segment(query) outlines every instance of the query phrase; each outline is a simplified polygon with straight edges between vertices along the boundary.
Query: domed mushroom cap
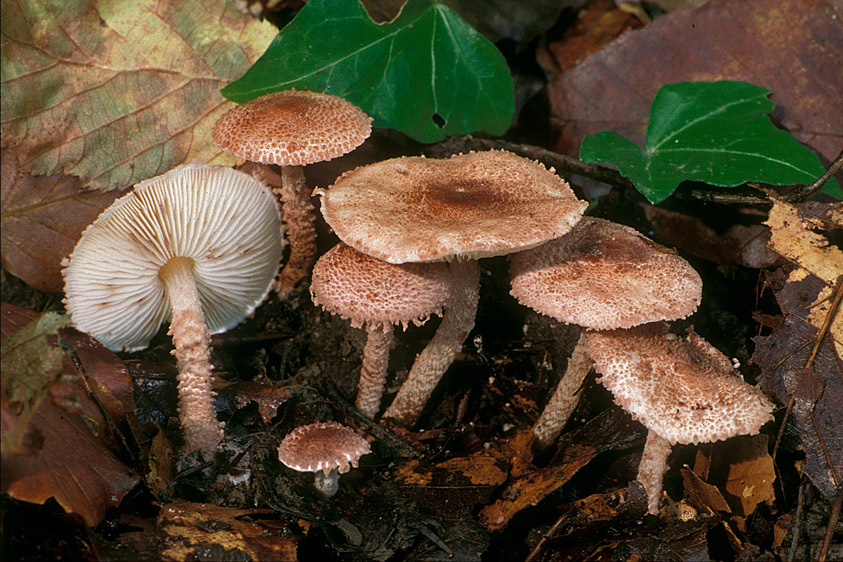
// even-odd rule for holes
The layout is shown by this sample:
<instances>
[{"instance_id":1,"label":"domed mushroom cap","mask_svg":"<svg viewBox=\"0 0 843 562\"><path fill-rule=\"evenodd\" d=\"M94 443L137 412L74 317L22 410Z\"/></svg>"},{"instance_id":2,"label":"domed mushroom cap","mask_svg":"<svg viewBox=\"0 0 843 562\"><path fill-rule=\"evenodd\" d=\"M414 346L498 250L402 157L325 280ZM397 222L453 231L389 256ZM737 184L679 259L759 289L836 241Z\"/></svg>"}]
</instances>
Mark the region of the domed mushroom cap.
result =
<instances>
[{"instance_id":1,"label":"domed mushroom cap","mask_svg":"<svg viewBox=\"0 0 843 562\"><path fill-rule=\"evenodd\" d=\"M317 472L321 470L326 477L334 468L341 474L348 472L352 466L356 468L360 457L371 452L369 443L352 429L332 421L316 423L296 428L283 439L278 449L279 460L285 465L292 469L303 472Z\"/></svg>"},{"instance_id":2,"label":"domed mushroom cap","mask_svg":"<svg viewBox=\"0 0 843 562\"><path fill-rule=\"evenodd\" d=\"M322 212L327 222L344 242L364 253L391 263L442 261L463 257L472 258L500 255L535 246L569 231L582 215L587 203L577 199L566 182L540 164L505 151L485 151L454 156L447 159L429 159L422 157L402 157L364 166L344 174L328 190L316 190L322 197Z\"/></svg>"},{"instance_id":3,"label":"domed mushroom cap","mask_svg":"<svg viewBox=\"0 0 843 562\"><path fill-rule=\"evenodd\" d=\"M144 348L163 322L171 321L170 299L158 274L166 264L176 258L192 260L192 266L208 329L213 333L225 331L246 318L265 297L272 284L282 252L282 231L277 204L271 192L251 176L228 168L190 164L138 184L132 192L118 199L88 227L77 244L64 271L66 307L76 328L92 335L111 350L135 350Z\"/></svg>"},{"instance_id":4,"label":"domed mushroom cap","mask_svg":"<svg viewBox=\"0 0 843 562\"><path fill-rule=\"evenodd\" d=\"M673 252L653 242L631 228L598 218L584 217L569 233L542 245L510 256L512 283L511 293L520 303L560 321L595 330L627 328L650 322L683 318L693 313L702 298L702 279L688 262Z\"/></svg>"},{"instance_id":5,"label":"domed mushroom cap","mask_svg":"<svg viewBox=\"0 0 843 562\"><path fill-rule=\"evenodd\" d=\"M333 159L349 152L364 142L371 132L371 118L354 105L339 97L317 92L289 90L266 95L233 108L223 115L214 126L212 136L215 144L224 151L254 162L284 166L295 165L300 166Z\"/></svg>"},{"instance_id":6,"label":"domed mushroom cap","mask_svg":"<svg viewBox=\"0 0 843 562\"><path fill-rule=\"evenodd\" d=\"M450 270L445 263L423 263L391 264L366 255L341 242L320 258L314 266L311 284L311 293L314 303L350 321L353 327L359 327L364 323L387 325L422 323L432 314L441 314L442 308L446 306L453 291L453 284Z\"/></svg>"},{"instance_id":7,"label":"domed mushroom cap","mask_svg":"<svg viewBox=\"0 0 843 562\"><path fill-rule=\"evenodd\" d=\"M771 420L772 405L759 390L743 381L726 356L692 331L687 338L680 338L668 333L663 324L650 324L630 329L587 333L587 350L593 359L596 371L602 375L600 382L613 393L615 402L648 428L675 445L717 441L743 434L756 434L764 423Z\"/></svg>"}]
</instances>

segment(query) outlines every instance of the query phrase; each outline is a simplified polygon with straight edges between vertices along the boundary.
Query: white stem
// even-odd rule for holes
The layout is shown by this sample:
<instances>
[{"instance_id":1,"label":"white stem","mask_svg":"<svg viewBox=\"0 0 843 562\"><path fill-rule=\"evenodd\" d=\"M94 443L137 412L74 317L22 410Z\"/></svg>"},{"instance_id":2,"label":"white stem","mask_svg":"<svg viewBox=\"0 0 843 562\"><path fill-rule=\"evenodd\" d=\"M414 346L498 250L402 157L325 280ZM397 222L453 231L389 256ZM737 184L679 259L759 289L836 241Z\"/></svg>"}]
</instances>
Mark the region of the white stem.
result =
<instances>
[{"instance_id":1,"label":"white stem","mask_svg":"<svg viewBox=\"0 0 843 562\"><path fill-rule=\"evenodd\" d=\"M284 166L282 170L282 188L273 190L280 199L282 207L282 217L285 224L285 234L290 246L290 257L281 272L276 289L279 297L283 298L300 284L310 273L316 257L316 232L315 228L316 212L311 200L311 190L307 188L302 166Z\"/></svg>"},{"instance_id":2,"label":"white stem","mask_svg":"<svg viewBox=\"0 0 843 562\"><path fill-rule=\"evenodd\" d=\"M405 382L384 415L402 426L410 426L416 422L438 383L461 349L464 341L474 325L479 297L479 267L476 260L452 261L450 266L454 281L454 293L436 333L424 350L418 355Z\"/></svg>"},{"instance_id":3,"label":"white stem","mask_svg":"<svg viewBox=\"0 0 843 562\"><path fill-rule=\"evenodd\" d=\"M648 513L658 516L664 475L667 470L667 459L671 451L672 447L669 441L649 429L639 468L637 479L645 488L648 499Z\"/></svg>"},{"instance_id":4,"label":"white stem","mask_svg":"<svg viewBox=\"0 0 843 562\"><path fill-rule=\"evenodd\" d=\"M592 361L585 348L585 330L580 336L569 360L564 374L558 383L554 393L544 409L533 429L534 447L540 451L545 449L553 443L561 432L579 401L581 386L592 366Z\"/></svg>"},{"instance_id":5,"label":"white stem","mask_svg":"<svg viewBox=\"0 0 843 562\"><path fill-rule=\"evenodd\" d=\"M391 346L393 342L393 325L369 324L367 328L367 342L364 348L362 366L358 386L358 392L356 402L356 408L370 419L374 419L378 412L386 381Z\"/></svg>"},{"instance_id":6,"label":"white stem","mask_svg":"<svg viewBox=\"0 0 843 562\"><path fill-rule=\"evenodd\" d=\"M172 308L172 321L169 332L173 339L175 348L172 353L176 358L179 371L178 377L179 415L187 452L198 451L207 459L213 459L223 436L222 426L217 419L214 404L215 393L212 389L213 376L210 360L210 339L193 274L193 260L186 258L174 258L163 267L159 275L167 290Z\"/></svg>"}]
</instances>

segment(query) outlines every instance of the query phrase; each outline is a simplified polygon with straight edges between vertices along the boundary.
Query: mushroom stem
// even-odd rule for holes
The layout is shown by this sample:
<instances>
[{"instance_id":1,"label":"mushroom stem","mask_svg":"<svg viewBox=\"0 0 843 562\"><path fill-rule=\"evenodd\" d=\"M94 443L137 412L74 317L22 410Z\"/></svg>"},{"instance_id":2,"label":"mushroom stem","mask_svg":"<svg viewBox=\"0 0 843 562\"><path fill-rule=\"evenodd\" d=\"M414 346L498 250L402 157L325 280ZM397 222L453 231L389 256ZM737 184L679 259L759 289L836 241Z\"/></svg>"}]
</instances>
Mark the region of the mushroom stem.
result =
<instances>
[{"instance_id":1,"label":"mushroom stem","mask_svg":"<svg viewBox=\"0 0 843 562\"><path fill-rule=\"evenodd\" d=\"M649 430L639 466L637 479L645 488L648 500L648 514L658 515L662 489L663 477L667 470L667 459L671 451L672 447L669 441L653 431Z\"/></svg>"},{"instance_id":2,"label":"mushroom stem","mask_svg":"<svg viewBox=\"0 0 843 562\"><path fill-rule=\"evenodd\" d=\"M333 468L326 474L321 470L315 473L314 483L314 487L326 497L332 497L338 492L339 478L340 474L336 468Z\"/></svg>"},{"instance_id":3,"label":"mushroom stem","mask_svg":"<svg viewBox=\"0 0 843 562\"><path fill-rule=\"evenodd\" d=\"M454 292L440 324L434 336L425 348L417 357L406 380L402 385L393 401L383 416L393 419L398 425L409 426L415 423L438 383L461 349L464 341L474 326L479 297L479 266L476 259L461 260L457 259L449 264L453 276Z\"/></svg>"},{"instance_id":4,"label":"mushroom stem","mask_svg":"<svg viewBox=\"0 0 843 562\"><path fill-rule=\"evenodd\" d=\"M585 343L586 336L583 330L568 361L565 373L559 381L553 395L548 402L533 429L533 447L538 451L542 451L551 445L561 432L578 402L582 384L593 364L591 359L586 350Z\"/></svg>"},{"instance_id":5,"label":"mushroom stem","mask_svg":"<svg viewBox=\"0 0 843 562\"><path fill-rule=\"evenodd\" d=\"M168 334L172 336L175 348L172 353L176 358L179 371L178 378L179 415L187 452L197 451L207 458L213 458L223 437L222 424L218 422L214 405L215 394L212 388L213 375L210 360L210 338L192 271L194 263L191 258L173 258L160 270L159 277L167 289L172 310L172 320Z\"/></svg>"},{"instance_id":6,"label":"mushroom stem","mask_svg":"<svg viewBox=\"0 0 843 562\"><path fill-rule=\"evenodd\" d=\"M290 166L282 167L282 188L273 190L281 201L283 222L286 226L286 234L290 247L290 255L280 274L276 289L280 298L284 298L309 275L316 258L315 208L310 197L310 190L307 188L302 166Z\"/></svg>"},{"instance_id":7,"label":"mushroom stem","mask_svg":"<svg viewBox=\"0 0 843 562\"><path fill-rule=\"evenodd\" d=\"M367 327L367 341L363 351L363 358L355 407L369 419L374 419L378 412L386 381L390 351L394 338L394 330L392 324L369 323Z\"/></svg>"}]
</instances>

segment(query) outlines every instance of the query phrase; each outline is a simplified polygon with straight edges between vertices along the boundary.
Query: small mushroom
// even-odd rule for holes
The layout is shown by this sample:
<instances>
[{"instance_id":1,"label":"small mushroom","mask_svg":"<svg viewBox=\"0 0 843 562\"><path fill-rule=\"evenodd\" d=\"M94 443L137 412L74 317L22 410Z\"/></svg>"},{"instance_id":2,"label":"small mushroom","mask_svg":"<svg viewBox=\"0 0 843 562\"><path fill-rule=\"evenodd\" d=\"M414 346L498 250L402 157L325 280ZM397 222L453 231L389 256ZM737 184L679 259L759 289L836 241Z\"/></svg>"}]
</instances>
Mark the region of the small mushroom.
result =
<instances>
[{"instance_id":1,"label":"small mushroom","mask_svg":"<svg viewBox=\"0 0 843 562\"><path fill-rule=\"evenodd\" d=\"M674 252L650 240L631 228L598 218L584 217L570 232L541 246L511 255L510 260L512 294L522 304L562 322L581 326L589 331L628 328L645 323L683 318L693 313L701 300L703 282L690 264ZM581 386L592 364L585 350L583 332L574 349L566 370L533 429L535 449L542 450L554 442L576 406Z\"/></svg>"},{"instance_id":2,"label":"small mushroom","mask_svg":"<svg viewBox=\"0 0 843 562\"><path fill-rule=\"evenodd\" d=\"M630 329L587 333L586 348L594 362L596 371L603 376L598 381L613 393L614 401L649 430L637 477L647 490L649 514L657 514L663 478L667 468L667 458L674 443L693 444L727 439L735 435L758 434L761 426L772 419L772 405L760 390L744 382L727 357L691 330L685 339L668 333L663 323L656 323Z\"/></svg>"},{"instance_id":3,"label":"small mushroom","mask_svg":"<svg viewBox=\"0 0 843 562\"><path fill-rule=\"evenodd\" d=\"M214 407L209 336L233 327L253 312L272 286L281 254L283 236L277 204L269 189L248 175L228 168L190 164L138 184L132 192L116 200L85 231L65 265L65 305L75 327L93 336L109 349L134 351L145 348L162 323L169 321L178 365L179 415L187 449L212 459L223 435Z\"/></svg>"},{"instance_id":4,"label":"small mushroom","mask_svg":"<svg viewBox=\"0 0 843 562\"><path fill-rule=\"evenodd\" d=\"M315 211L304 177L303 166L333 159L349 152L364 142L371 132L371 119L359 108L339 97L317 92L289 90L266 95L232 108L217 121L212 131L213 139L218 148L252 162L282 166L282 186L278 195L282 203L282 213L290 248L290 257L281 272L277 287L278 295L283 297L302 282L309 274L316 257Z\"/></svg>"},{"instance_id":5,"label":"small mushroom","mask_svg":"<svg viewBox=\"0 0 843 562\"><path fill-rule=\"evenodd\" d=\"M310 289L314 303L350 321L353 327L367 326L367 342L365 346L356 402L357 409L372 420L377 415L385 385L394 325L422 324L433 314L439 315L450 299L452 288L450 272L445 263L424 263L390 264L362 253L341 242L317 260L314 267Z\"/></svg>"},{"instance_id":6,"label":"small mushroom","mask_svg":"<svg viewBox=\"0 0 843 562\"><path fill-rule=\"evenodd\" d=\"M577 199L566 182L542 165L508 152L495 150L459 155L446 159L429 159L422 157L397 158L358 168L344 174L327 190L317 189L316 193L322 197L322 215L343 242L368 255L392 263L448 261L454 280L454 294L437 331L429 344L418 356L407 379L384 415L399 424L409 426L416 422L432 392L460 349L473 326L479 296L479 275L478 258L501 255L535 246L566 233L580 218L587 204Z\"/></svg>"},{"instance_id":7,"label":"small mushroom","mask_svg":"<svg viewBox=\"0 0 843 562\"><path fill-rule=\"evenodd\" d=\"M315 472L314 486L327 497L334 496L338 489L339 476L349 471L352 466L356 468L360 457L372 451L367 440L360 436L352 429L336 422L331 421L315 423L297 428L283 439L278 449L279 460L288 467L299 472Z\"/></svg>"}]
</instances>

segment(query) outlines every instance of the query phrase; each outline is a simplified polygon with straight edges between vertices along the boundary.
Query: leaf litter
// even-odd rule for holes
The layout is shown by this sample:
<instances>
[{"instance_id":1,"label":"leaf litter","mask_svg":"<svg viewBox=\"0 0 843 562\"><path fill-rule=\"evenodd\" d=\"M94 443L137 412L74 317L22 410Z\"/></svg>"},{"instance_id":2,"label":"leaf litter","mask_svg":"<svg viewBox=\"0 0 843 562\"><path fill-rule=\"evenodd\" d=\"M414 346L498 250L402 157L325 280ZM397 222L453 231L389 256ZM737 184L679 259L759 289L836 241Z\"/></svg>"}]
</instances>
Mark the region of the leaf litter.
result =
<instances>
[{"instance_id":1,"label":"leaf litter","mask_svg":"<svg viewBox=\"0 0 843 562\"><path fill-rule=\"evenodd\" d=\"M552 459L532 459L525 441L545 387L565 362L565 350L548 354L556 345L520 328L529 321L516 315L514 332L495 339L487 326L501 323L502 312L489 306L477 324L486 341L485 355L467 348L448 387L441 391L442 406L429 414L432 430L420 434L378 425L373 455L343 479L340 494L328 504L315 495L310 480L280 468L273 453L279 437L297 425L320 419L342 419L360 428L368 427L341 400L354 392L352 372L360 365L352 330L309 309L305 295L289 303L269 302L214 355L223 377L237 382L221 389L221 414L246 456L229 455L222 469L237 461L237 469L211 485L196 474L177 473L172 458L179 439L167 393L173 391L168 344L163 336L144 354L108 358L83 339L69 345L76 359L62 358L61 373L72 363L72 377L80 377L79 366L97 377L115 375L117 386L98 397L97 409L109 414L83 424L89 435L92 427L111 428L81 448L92 463L110 467L103 450L118 461L106 473L122 474L131 463L143 476L144 484L127 494L114 523L119 529L110 540L96 539L100 552L130 552L156 559L249 555L253 560L307 559L307 555L382 560L393 557L476 560L486 551L501 555L501 559L596 560L616 552L643 559L676 560L698 557L751 555L758 546L780 552L796 518L787 511L789 498L771 500L770 490L793 489L771 472L773 440L756 439L747 458L713 448L707 461L693 462L694 447L680 448L671 458L666 497L667 521L642 518L641 490L625 484L634 477L643 429L607 403L598 386L588 381L582 406ZM836 433L840 426L833 407L842 397L825 376L841 364L828 335L816 349L810 374L802 372L833 302L833 282L811 275L833 251L819 249L818 258L798 269L791 265L763 274L782 307L782 316L758 313L769 349L761 342L755 356L767 389L784 405L793 397L791 409L806 456L804 471L826 498L833 494ZM783 231L785 239L809 241L807 248L835 248L816 237L829 234L834 218L826 206L799 205L796 211L780 208L789 229L797 216L799 229ZM133 420L121 378L126 366L144 382L135 398L159 386L164 394L147 394L144 421ZM400 343L392 367L405 370L417 351L412 344L431 336L425 326ZM87 507L70 495L68 509L98 522L111 502L102 499ZM505 270L493 264L484 273L486 295L504 293ZM255 344L248 339L256 330L285 335ZM814 505L811 528L824 532L823 511ZM233 481L246 469L253 484L245 488ZM99 387L90 381L75 394L93 395ZM496 393L476 380L499 379ZM41 430L30 433L30 445L38 446ZM39 498L57 485L41 482ZM786 435L779 454L793 451ZM254 382L273 385L271 393L255 387ZM798 263L804 247L788 258ZM181 498L197 498L208 503L186 503ZM839 323L831 322L827 334L839 329ZM76 426L62 427L62 438ZM70 406L66 392L58 401ZM126 455L124 441L136 452Z\"/></svg>"}]
</instances>

